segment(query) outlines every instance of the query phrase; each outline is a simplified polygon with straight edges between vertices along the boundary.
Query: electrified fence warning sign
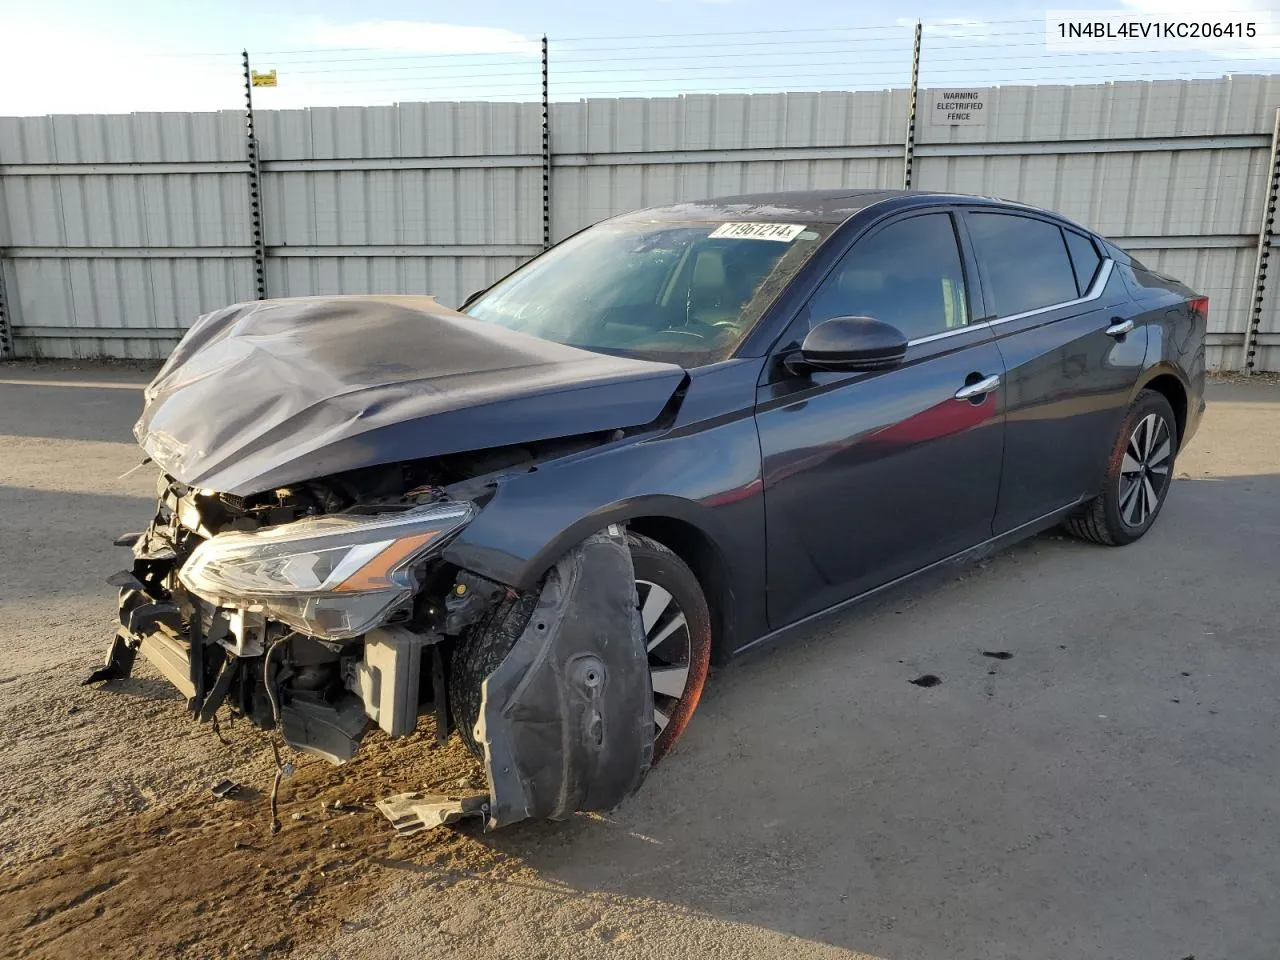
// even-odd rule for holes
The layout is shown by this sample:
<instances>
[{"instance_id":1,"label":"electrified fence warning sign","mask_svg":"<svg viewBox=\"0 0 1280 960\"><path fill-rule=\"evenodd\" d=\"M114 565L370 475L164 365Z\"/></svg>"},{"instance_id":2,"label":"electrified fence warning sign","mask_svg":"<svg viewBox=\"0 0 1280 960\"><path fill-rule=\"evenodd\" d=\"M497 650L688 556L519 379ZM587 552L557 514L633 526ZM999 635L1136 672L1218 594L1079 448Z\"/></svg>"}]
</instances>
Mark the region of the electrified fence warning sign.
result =
<instances>
[{"instance_id":1,"label":"electrified fence warning sign","mask_svg":"<svg viewBox=\"0 0 1280 960\"><path fill-rule=\"evenodd\" d=\"M987 91L981 89L936 90L932 92L933 107L931 114L931 122L935 125L984 125L986 121Z\"/></svg>"}]
</instances>

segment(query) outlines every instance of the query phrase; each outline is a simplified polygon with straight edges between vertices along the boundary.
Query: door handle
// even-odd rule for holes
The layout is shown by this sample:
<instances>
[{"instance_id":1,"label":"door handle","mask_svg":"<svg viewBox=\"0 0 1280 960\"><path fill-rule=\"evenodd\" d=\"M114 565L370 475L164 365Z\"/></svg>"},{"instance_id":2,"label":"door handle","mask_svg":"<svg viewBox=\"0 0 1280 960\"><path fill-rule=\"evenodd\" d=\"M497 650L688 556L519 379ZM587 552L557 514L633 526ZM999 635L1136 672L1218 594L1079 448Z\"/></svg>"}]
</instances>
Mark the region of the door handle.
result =
<instances>
[{"instance_id":1,"label":"door handle","mask_svg":"<svg viewBox=\"0 0 1280 960\"><path fill-rule=\"evenodd\" d=\"M1113 322L1105 330L1106 334L1113 337L1120 337L1132 331L1135 325L1132 319L1125 319L1113 318Z\"/></svg>"},{"instance_id":2,"label":"door handle","mask_svg":"<svg viewBox=\"0 0 1280 960\"><path fill-rule=\"evenodd\" d=\"M962 387L954 395L956 400L971 400L992 391L1001 383L1000 375L992 375L973 383Z\"/></svg>"}]
</instances>

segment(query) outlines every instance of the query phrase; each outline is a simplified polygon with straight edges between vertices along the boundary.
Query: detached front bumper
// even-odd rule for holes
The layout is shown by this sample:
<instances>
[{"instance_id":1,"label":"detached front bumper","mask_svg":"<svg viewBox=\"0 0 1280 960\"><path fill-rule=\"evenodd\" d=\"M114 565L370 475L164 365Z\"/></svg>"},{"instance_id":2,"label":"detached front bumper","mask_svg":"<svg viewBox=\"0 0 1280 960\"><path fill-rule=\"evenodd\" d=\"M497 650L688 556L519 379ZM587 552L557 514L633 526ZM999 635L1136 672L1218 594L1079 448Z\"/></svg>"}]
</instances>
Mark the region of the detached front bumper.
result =
<instances>
[{"instance_id":1,"label":"detached front bumper","mask_svg":"<svg viewBox=\"0 0 1280 960\"><path fill-rule=\"evenodd\" d=\"M223 498L160 477L156 514L144 533L122 537L115 544L131 548L134 564L107 581L119 589L118 626L104 663L86 682L128 677L140 651L187 699L190 713L207 722L224 706L265 730L278 729L288 744L339 764L353 756L371 720L393 737L414 731L422 702L435 703L442 737L450 732L443 693L444 663L439 633L388 625L339 642L310 637L268 617L259 606L220 606L186 589L178 573L218 529L229 526ZM288 524L291 516L273 513L271 519ZM426 690L419 690L427 670Z\"/></svg>"},{"instance_id":2,"label":"detached front bumper","mask_svg":"<svg viewBox=\"0 0 1280 960\"><path fill-rule=\"evenodd\" d=\"M141 580L128 572L111 578L119 588L119 625L104 662L84 683L129 677L139 652L188 700L188 708L195 718L208 723L224 705L263 729L278 728L286 744L340 764L353 756L371 722L395 738L414 732L422 703L443 704L444 669L439 644L443 638L392 626L369 631L361 640L336 651L311 638L299 637L267 622L254 623L242 613L220 609L188 595L178 602L155 599ZM420 690L425 665L429 665L436 690ZM285 644L293 646L289 657L271 656ZM438 729L448 733L448 719L437 716Z\"/></svg>"},{"instance_id":3,"label":"detached front bumper","mask_svg":"<svg viewBox=\"0 0 1280 960\"><path fill-rule=\"evenodd\" d=\"M198 691L198 673L192 666L189 641L182 638L182 625L177 607L172 604L155 601L146 595L141 586L130 574L116 574L110 581L121 586L119 608L120 626L108 649L105 662L82 683L87 684L129 677L137 654L140 650L173 685L189 699L196 699ZM130 582L127 586L120 583L127 575Z\"/></svg>"},{"instance_id":4,"label":"detached front bumper","mask_svg":"<svg viewBox=\"0 0 1280 960\"><path fill-rule=\"evenodd\" d=\"M594 535L566 554L547 575L532 617L508 654L481 685L481 717L475 731L488 777L487 825L497 827L530 817L560 819L578 810L610 810L638 788L647 774L653 751L652 689L629 552L619 530ZM277 729L288 744L338 763L352 758L371 723L395 738L414 732L421 712L435 712L437 733L443 739L451 729L448 670L454 637L389 624L342 643L315 640L249 613L218 608L184 591L173 574L174 559L150 542L135 546L135 567L110 578L119 589L119 626L104 663L85 683L128 677L139 651L186 697L192 715L207 722L225 705L263 729Z\"/></svg>"}]
</instances>

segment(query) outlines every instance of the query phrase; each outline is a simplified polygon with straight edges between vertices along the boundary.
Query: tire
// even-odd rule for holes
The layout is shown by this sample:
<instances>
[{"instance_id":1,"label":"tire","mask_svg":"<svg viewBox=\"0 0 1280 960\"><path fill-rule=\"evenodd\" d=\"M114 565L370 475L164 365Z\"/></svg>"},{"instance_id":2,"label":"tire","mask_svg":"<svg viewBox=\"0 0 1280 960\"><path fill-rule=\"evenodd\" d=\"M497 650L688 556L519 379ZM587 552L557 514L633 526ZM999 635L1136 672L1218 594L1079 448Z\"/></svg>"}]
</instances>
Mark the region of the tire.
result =
<instances>
[{"instance_id":1,"label":"tire","mask_svg":"<svg viewBox=\"0 0 1280 960\"><path fill-rule=\"evenodd\" d=\"M1172 407L1163 395L1151 390L1142 390L1126 414L1113 444L1108 460L1103 490L1064 524L1067 531L1082 539L1109 546L1125 545L1140 539L1154 523L1164 504L1174 475L1174 465L1180 439ZM1154 442L1147 446L1148 430L1154 435Z\"/></svg>"},{"instance_id":2,"label":"tire","mask_svg":"<svg viewBox=\"0 0 1280 960\"><path fill-rule=\"evenodd\" d=\"M686 563L674 552L659 542L633 533L627 534L638 586L637 599L644 617L647 599L645 584L655 585L670 594L672 607L651 625L646 625L646 640L663 632L680 613L684 615L686 629L676 630L649 653L651 673L657 688L661 671L687 666L683 687L678 697L665 696L655 691L655 740L653 762L657 763L671 749L685 729L699 702L709 670L711 650L711 618L706 599L698 580ZM687 653L673 654L682 646L681 641L687 635Z\"/></svg>"},{"instance_id":3,"label":"tire","mask_svg":"<svg viewBox=\"0 0 1280 960\"><path fill-rule=\"evenodd\" d=\"M655 699L655 717L660 707L668 718L660 730L655 730L654 764L667 752L683 732L698 703L709 670L711 643L711 620L706 601L695 575L674 552L652 539L629 533L627 539L638 581L658 585L670 594L678 611L684 614L688 627L688 672L680 698ZM480 714L482 682L500 665L528 624L536 604L540 588L516 598L505 600L469 629L455 646L450 664L449 696L454 722L463 741L472 754L483 759L483 750L474 737L474 729ZM674 618L670 615L654 624L659 632ZM674 647L675 631L658 650ZM650 654L651 670L657 656Z\"/></svg>"}]
</instances>

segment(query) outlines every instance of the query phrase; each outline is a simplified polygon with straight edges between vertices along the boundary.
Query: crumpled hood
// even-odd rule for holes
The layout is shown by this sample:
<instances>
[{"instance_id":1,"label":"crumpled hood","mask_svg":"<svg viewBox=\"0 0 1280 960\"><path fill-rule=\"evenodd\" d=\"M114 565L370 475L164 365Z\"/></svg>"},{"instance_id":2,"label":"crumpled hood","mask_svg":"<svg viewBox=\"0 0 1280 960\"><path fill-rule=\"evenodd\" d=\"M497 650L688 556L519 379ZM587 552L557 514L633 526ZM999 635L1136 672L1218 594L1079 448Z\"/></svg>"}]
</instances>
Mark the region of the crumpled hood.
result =
<instances>
[{"instance_id":1,"label":"crumpled hood","mask_svg":"<svg viewBox=\"0 0 1280 960\"><path fill-rule=\"evenodd\" d=\"M428 296L347 296L268 300L235 305L203 316L193 325L146 391L144 411L133 431L140 444L164 471L190 486L244 495L359 467L640 425L655 420L686 374L676 365L607 356L544 340L481 322L442 306Z\"/></svg>"}]
</instances>

